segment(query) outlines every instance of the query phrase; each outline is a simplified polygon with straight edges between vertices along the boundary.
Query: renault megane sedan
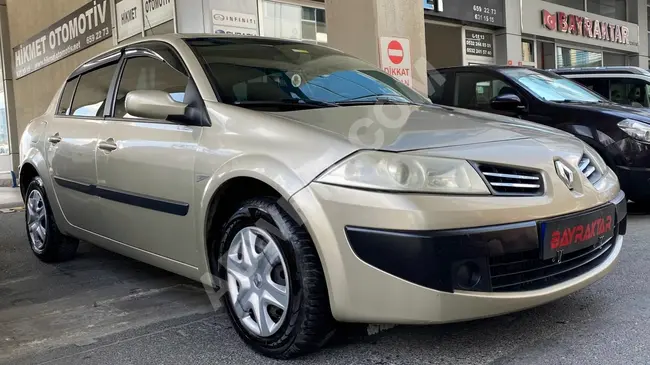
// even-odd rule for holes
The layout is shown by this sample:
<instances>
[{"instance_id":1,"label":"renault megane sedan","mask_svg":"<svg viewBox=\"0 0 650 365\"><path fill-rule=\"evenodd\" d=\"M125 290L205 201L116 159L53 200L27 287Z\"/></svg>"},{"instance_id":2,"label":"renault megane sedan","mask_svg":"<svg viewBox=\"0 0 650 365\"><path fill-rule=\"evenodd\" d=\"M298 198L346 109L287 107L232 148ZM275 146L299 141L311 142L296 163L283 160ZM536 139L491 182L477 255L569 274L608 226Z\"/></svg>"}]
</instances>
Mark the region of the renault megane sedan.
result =
<instances>
[{"instance_id":1,"label":"renault megane sedan","mask_svg":"<svg viewBox=\"0 0 650 365\"><path fill-rule=\"evenodd\" d=\"M592 148L565 132L520 120L474 111L438 106L369 64L333 49L294 41L263 38L170 35L147 38L115 48L81 65L67 78L43 115L30 122L21 139L20 183L26 206L26 228L33 253L46 263L73 259L80 239L201 282L218 291L239 336L256 351L274 358L292 358L322 347L342 323L429 324L471 320L522 310L558 299L597 281L609 272L619 257L626 228L626 199L614 174Z\"/></svg>"}]
</instances>

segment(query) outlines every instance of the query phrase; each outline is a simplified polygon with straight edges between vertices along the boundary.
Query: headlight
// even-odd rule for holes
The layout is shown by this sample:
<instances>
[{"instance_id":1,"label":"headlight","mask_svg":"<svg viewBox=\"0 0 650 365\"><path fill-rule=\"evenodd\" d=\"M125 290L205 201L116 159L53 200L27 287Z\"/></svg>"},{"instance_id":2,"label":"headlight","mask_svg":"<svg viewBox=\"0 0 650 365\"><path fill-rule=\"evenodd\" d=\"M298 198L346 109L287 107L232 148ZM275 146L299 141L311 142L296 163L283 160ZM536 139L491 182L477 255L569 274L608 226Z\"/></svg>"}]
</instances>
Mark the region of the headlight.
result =
<instances>
[{"instance_id":1,"label":"headlight","mask_svg":"<svg viewBox=\"0 0 650 365\"><path fill-rule=\"evenodd\" d=\"M316 180L323 183L366 189L386 191L455 194L490 194L489 190L475 169L466 160L461 160L372 151L364 151L350 157L333 167Z\"/></svg>"},{"instance_id":2,"label":"headlight","mask_svg":"<svg viewBox=\"0 0 650 365\"><path fill-rule=\"evenodd\" d=\"M626 119L618 123L619 128L629 135L635 139L643 142L650 143L650 125L642 122L630 119Z\"/></svg>"}]
</instances>

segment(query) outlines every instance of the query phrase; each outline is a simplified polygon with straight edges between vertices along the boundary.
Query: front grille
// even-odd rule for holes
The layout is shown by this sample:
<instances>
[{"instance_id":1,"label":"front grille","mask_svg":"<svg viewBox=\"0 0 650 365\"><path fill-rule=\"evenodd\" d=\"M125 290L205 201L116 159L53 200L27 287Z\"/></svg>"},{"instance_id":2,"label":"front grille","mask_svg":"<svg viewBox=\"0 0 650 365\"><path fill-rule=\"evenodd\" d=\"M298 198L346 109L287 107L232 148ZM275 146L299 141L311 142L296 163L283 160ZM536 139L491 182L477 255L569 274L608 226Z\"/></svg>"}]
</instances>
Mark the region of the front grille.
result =
<instances>
[{"instance_id":1,"label":"front grille","mask_svg":"<svg viewBox=\"0 0 650 365\"><path fill-rule=\"evenodd\" d=\"M602 177L602 173L598 169L595 164L593 164L589 156L585 154L581 159L578 165L579 169L588 180L593 184L597 183Z\"/></svg>"},{"instance_id":2,"label":"front grille","mask_svg":"<svg viewBox=\"0 0 650 365\"><path fill-rule=\"evenodd\" d=\"M583 274L594 268L607 259L613 249L615 237L599 248L592 246L588 248L568 254L563 255L562 260L559 264L553 259L545 261L539 258L539 250L533 250L512 254L508 254L490 259L490 269L492 289L496 292L513 292L540 289L560 283Z\"/></svg>"},{"instance_id":3,"label":"front grille","mask_svg":"<svg viewBox=\"0 0 650 365\"><path fill-rule=\"evenodd\" d=\"M537 172L501 166L481 164L478 168L496 195L531 196L540 195L544 192L542 175Z\"/></svg>"}]
</instances>

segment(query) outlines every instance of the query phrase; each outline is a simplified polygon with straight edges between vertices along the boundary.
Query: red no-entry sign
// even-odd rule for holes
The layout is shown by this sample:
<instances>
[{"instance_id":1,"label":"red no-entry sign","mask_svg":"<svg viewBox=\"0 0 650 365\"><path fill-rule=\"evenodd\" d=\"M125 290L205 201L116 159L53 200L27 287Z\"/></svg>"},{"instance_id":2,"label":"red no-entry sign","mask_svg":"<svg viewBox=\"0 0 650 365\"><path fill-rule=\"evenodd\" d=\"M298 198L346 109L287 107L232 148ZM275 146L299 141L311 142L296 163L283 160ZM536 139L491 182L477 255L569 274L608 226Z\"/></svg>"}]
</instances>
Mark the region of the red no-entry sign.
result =
<instances>
[{"instance_id":1,"label":"red no-entry sign","mask_svg":"<svg viewBox=\"0 0 650 365\"><path fill-rule=\"evenodd\" d=\"M396 65L397 65L401 64L404 59L404 49L402 45L399 41L395 40L392 40L388 45L388 50L387 50L390 61Z\"/></svg>"},{"instance_id":2,"label":"red no-entry sign","mask_svg":"<svg viewBox=\"0 0 650 365\"><path fill-rule=\"evenodd\" d=\"M383 71L399 80L408 86L412 86L412 64L410 50L410 42L408 38L386 37L380 37L380 66Z\"/></svg>"}]
</instances>

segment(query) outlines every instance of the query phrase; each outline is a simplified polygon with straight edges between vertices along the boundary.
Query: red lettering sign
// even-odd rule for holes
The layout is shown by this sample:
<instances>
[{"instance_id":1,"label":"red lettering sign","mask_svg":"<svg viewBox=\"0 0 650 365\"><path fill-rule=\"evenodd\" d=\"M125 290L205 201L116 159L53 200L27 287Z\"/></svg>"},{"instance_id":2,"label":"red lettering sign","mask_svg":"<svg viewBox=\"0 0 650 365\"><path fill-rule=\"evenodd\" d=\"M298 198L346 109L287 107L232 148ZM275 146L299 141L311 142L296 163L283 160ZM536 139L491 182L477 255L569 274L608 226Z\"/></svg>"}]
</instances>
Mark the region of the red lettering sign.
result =
<instances>
[{"instance_id":1,"label":"red lettering sign","mask_svg":"<svg viewBox=\"0 0 650 365\"><path fill-rule=\"evenodd\" d=\"M602 236L612 231L613 229L613 217L610 215L603 218L598 218L593 221L583 225L578 225L571 227L564 228L563 230L556 230L551 233L551 241L550 243L551 249L557 249L585 242L597 236Z\"/></svg>"},{"instance_id":2,"label":"red lettering sign","mask_svg":"<svg viewBox=\"0 0 650 365\"><path fill-rule=\"evenodd\" d=\"M629 29L625 26L608 23L590 19L589 18L563 12L552 13L547 10L542 10L542 23L545 28L552 31L557 31L574 35L613 42L623 44L629 44Z\"/></svg>"},{"instance_id":3,"label":"red lettering sign","mask_svg":"<svg viewBox=\"0 0 650 365\"><path fill-rule=\"evenodd\" d=\"M542 11L543 24L547 29L552 30L557 30L557 18L555 14L545 10Z\"/></svg>"}]
</instances>

